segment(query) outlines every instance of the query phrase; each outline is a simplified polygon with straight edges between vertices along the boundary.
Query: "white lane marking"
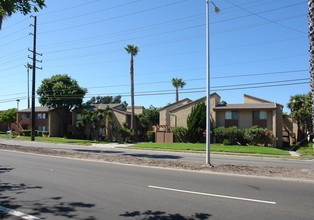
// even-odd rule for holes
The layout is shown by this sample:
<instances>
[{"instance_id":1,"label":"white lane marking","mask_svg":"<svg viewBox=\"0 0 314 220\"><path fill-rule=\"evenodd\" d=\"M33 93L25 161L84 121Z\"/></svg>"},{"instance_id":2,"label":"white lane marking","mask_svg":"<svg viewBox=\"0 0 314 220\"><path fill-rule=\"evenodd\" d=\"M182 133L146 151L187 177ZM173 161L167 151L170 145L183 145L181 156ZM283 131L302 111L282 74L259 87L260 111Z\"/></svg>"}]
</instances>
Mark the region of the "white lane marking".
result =
<instances>
[{"instance_id":1,"label":"white lane marking","mask_svg":"<svg viewBox=\"0 0 314 220\"><path fill-rule=\"evenodd\" d=\"M223 195L213 194L198 192L184 190L169 188L162 187L149 185L148 187L151 188L159 189L163 190L179 192L192 194L208 196L214 197L225 198L229 199L240 200L254 202L270 204L277 204L277 203L272 201L268 201L253 199L237 197L227 196Z\"/></svg>"},{"instance_id":2,"label":"white lane marking","mask_svg":"<svg viewBox=\"0 0 314 220\"><path fill-rule=\"evenodd\" d=\"M11 209L1 206L0 207L0 211L2 211L15 216L19 217L23 219L30 220L42 220L42 219L29 215L26 214L15 210Z\"/></svg>"}]
</instances>

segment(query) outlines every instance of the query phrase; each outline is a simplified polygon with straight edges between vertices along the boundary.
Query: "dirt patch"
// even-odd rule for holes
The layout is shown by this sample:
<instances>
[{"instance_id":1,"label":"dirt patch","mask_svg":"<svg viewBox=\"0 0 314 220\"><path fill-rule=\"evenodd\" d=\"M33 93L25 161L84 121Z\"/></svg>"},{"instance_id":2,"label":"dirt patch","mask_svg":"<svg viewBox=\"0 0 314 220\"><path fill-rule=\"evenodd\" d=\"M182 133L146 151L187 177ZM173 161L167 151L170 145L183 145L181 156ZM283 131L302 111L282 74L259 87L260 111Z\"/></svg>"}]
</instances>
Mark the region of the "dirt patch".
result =
<instances>
[{"instance_id":1,"label":"dirt patch","mask_svg":"<svg viewBox=\"0 0 314 220\"><path fill-rule=\"evenodd\" d=\"M124 164L130 164L147 166L158 167L172 168L188 170L206 171L215 172L248 175L289 178L298 179L314 180L314 173L313 169L305 169L287 168L263 166L255 166L239 165L225 164L215 163L214 167L198 162L175 160L163 159L147 158L137 157L126 155L115 155L103 153L88 153L58 150L36 147L29 147L5 145L0 145L0 150L13 151L55 156L68 158L93 160L100 161L112 162Z\"/></svg>"}]
</instances>

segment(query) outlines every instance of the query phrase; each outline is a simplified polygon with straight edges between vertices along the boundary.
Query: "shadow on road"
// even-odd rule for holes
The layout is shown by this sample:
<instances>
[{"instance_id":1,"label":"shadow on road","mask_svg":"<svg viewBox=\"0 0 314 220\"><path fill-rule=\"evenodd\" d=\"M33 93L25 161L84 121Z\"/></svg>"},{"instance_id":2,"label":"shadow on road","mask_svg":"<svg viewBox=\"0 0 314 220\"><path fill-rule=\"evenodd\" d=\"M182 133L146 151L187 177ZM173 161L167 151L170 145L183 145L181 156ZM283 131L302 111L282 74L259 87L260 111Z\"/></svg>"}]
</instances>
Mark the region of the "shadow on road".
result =
<instances>
[{"instance_id":1,"label":"shadow on road","mask_svg":"<svg viewBox=\"0 0 314 220\"><path fill-rule=\"evenodd\" d=\"M125 153L122 151L112 151L96 150L90 150L76 149L72 149L75 151L80 152L95 153L103 153L110 154L114 154Z\"/></svg>"},{"instance_id":2,"label":"shadow on road","mask_svg":"<svg viewBox=\"0 0 314 220\"><path fill-rule=\"evenodd\" d=\"M11 209L24 212L29 215L44 219L48 217L50 219L57 219L61 217L65 218L74 219L78 219L95 220L96 218L92 216L94 212L90 209L96 206L94 204L86 203L78 201L73 202L65 201L65 198L58 196L53 197L30 200L26 198L32 198L25 195L21 196L20 194L25 194L29 191L34 190L40 195L40 192L37 190L43 190L44 188L40 186L35 186L22 183L12 184L14 183L2 182L0 179L0 206ZM2 211L0 211L0 219L12 219L12 215ZM0 165L0 173L9 172L13 170L13 168L7 168Z\"/></svg>"},{"instance_id":3,"label":"shadow on road","mask_svg":"<svg viewBox=\"0 0 314 220\"><path fill-rule=\"evenodd\" d=\"M137 157L144 157L148 158L161 159L177 159L184 158L180 156L168 155L161 155L145 154L124 154L122 155Z\"/></svg>"},{"instance_id":4,"label":"shadow on road","mask_svg":"<svg viewBox=\"0 0 314 220\"><path fill-rule=\"evenodd\" d=\"M1 166L0 167L0 174L12 171L14 168L7 167Z\"/></svg>"},{"instance_id":5,"label":"shadow on road","mask_svg":"<svg viewBox=\"0 0 314 220\"><path fill-rule=\"evenodd\" d=\"M204 213L195 213L194 215L190 216L184 216L180 214L176 213L177 214L169 214L165 212L159 211L154 211L148 210L144 212L137 211L129 212L125 212L124 214L120 214L120 216L125 217L136 217L136 219L147 220L205 220L210 218L211 216L210 214Z\"/></svg>"}]
</instances>

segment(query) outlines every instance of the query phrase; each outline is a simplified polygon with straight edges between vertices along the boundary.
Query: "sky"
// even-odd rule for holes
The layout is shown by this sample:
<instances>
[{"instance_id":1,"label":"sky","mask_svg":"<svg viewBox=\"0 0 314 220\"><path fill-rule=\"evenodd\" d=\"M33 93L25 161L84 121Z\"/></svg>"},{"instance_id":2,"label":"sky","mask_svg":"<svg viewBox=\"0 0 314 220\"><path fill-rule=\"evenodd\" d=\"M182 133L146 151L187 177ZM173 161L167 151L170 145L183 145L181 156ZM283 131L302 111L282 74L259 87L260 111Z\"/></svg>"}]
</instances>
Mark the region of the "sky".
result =
<instances>
[{"instance_id":1,"label":"sky","mask_svg":"<svg viewBox=\"0 0 314 220\"><path fill-rule=\"evenodd\" d=\"M43 79L58 74L67 74L78 82L80 86L88 89L84 102L94 96L121 95L123 100L130 104L130 55L123 49L129 44L134 44L139 47L139 52L134 59L135 105L147 108L151 105L159 108L175 101L175 90L171 82L171 78L181 78L186 84L183 89L179 89L179 99L187 98L194 100L206 96L206 0L113 0L46 0L47 7L32 15L37 15L37 52L43 55L36 58L43 61L36 66L44 68L36 71L36 89L40 86ZM308 24L307 14L308 10L307 0L218 0L214 2L221 12L216 15L213 5L210 5L210 89L211 93L215 92L229 104L243 103L243 95L246 94L281 104L285 106L284 111L289 112L287 105L291 96L298 94L307 94L310 90ZM0 36L0 111L16 107L19 98L19 109L27 109L27 71L25 64L33 62L28 57L33 55L28 49L33 50L33 28L34 18L17 13L4 20ZM36 96L36 106L40 105Z\"/></svg>"}]
</instances>

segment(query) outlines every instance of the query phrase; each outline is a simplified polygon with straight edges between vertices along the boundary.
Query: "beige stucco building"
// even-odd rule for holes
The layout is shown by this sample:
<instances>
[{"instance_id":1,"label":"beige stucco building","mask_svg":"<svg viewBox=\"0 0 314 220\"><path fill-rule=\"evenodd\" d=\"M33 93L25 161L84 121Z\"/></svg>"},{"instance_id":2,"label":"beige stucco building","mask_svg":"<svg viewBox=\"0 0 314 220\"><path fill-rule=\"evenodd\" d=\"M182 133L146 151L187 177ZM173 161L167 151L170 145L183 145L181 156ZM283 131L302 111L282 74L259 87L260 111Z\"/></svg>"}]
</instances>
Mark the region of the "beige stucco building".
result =
<instances>
[{"instance_id":1,"label":"beige stucco building","mask_svg":"<svg viewBox=\"0 0 314 220\"><path fill-rule=\"evenodd\" d=\"M290 144L295 131L295 126L291 125L292 122L286 123L288 126L284 125L283 114L283 106L277 103L265 100L245 94L243 104L220 104L221 97L216 93L210 94L210 105L211 127L214 128L222 126L225 127L236 126L239 128L244 129L249 128L255 125L261 127L270 129L278 140L276 142L276 147L282 147L283 143L283 134L286 138L286 127L289 127L288 138ZM206 97L193 101L186 99L180 101L164 107L160 109L160 125L168 125L171 127L176 127L180 126L187 127L187 117L191 112L192 108L197 102L206 101Z\"/></svg>"}]
</instances>

